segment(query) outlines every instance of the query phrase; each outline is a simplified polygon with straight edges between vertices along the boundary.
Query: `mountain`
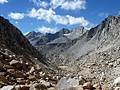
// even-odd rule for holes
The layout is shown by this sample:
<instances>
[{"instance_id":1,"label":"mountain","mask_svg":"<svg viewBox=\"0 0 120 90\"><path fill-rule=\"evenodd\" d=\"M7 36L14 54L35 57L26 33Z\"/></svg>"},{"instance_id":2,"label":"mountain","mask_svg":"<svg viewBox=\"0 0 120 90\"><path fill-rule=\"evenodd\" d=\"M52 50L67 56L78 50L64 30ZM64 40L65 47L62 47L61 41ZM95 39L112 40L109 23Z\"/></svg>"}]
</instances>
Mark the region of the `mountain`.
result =
<instances>
[{"instance_id":1,"label":"mountain","mask_svg":"<svg viewBox=\"0 0 120 90\"><path fill-rule=\"evenodd\" d=\"M41 37L43 34L39 32L31 31L33 32L29 32L26 36L28 39L37 38L37 37Z\"/></svg>"},{"instance_id":2,"label":"mountain","mask_svg":"<svg viewBox=\"0 0 120 90\"><path fill-rule=\"evenodd\" d=\"M70 50L71 52L72 50L71 54L74 56L75 54L75 58L81 57L82 56L97 49L101 49L103 47L108 47L105 45L110 45L113 41L117 39L117 38L119 36L118 34L119 32L119 15L118 17L116 16L117 17L111 16L110 16L107 18L100 24L94 28L91 29L87 32L86 33L83 37L82 39L78 40L76 44L69 49L68 54ZM116 36L116 38L114 38L115 36ZM117 35L118 35L117 37L116 34Z\"/></svg>"},{"instance_id":3,"label":"mountain","mask_svg":"<svg viewBox=\"0 0 120 90\"><path fill-rule=\"evenodd\" d=\"M62 43L66 43L74 41L76 39L77 39L85 33L86 31L84 28L84 27L79 26L74 28L68 33L66 33L61 36L62 37L57 38L54 40L48 43L49 44L53 44L58 43L56 44Z\"/></svg>"},{"instance_id":4,"label":"mountain","mask_svg":"<svg viewBox=\"0 0 120 90\"><path fill-rule=\"evenodd\" d=\"M84 29L84 27L79 26L75 28L74 28L71 30L63 29L59 31L54 34L48 34L50 35L46 34L45 38L46 36L49 40L49 41L43 44L39 44L33 45L41 52L43 52L41 53L47 57L45 58L49 58L50 60L50 62L57 64L58 64L58 62L61 62L62 64L63 60L59 60L58 58L60 57L59 55L60 53L65 51L69 48L74 44L75 44L77 40L79 40L80 37L86 32L88 31ZM36 41L39 39L33 38L31 38L35 41ZM44 37L45 36L41 37L40 36L39 40ZM32 40L28 38L30 42L31 41ZM28 33L27 37L29 35ZM31 42L32 44L33 42L33 41ZM56 61L57 60L57 63Z\"/></svg>"},{"instance_id":5,"label":"mountain","mask_svg":"<svg viewBox=\"0 0 120 90\"><path fill-rule=\"evenodd\" d=\"M84 28L84 27L79 26L74 28L73 28L71 32L72 33L66 34L64 34L66 37L72 40L76 39L83 35L86 31Z\"/></svg>"},{"instance_id":6,"label":"mountain","mask_svg":"<svg viewBox=\"0 0 120 90\"><path fill-rule=\"evenodd\" d=\"M76 43L63 52L58 55L61 56L60 61L61 59L64 61L64 65L65 65L72 69L71 72L73 72L83 76L84 77L91 79L93 81L97 79L99 80L102 76L102 78L101 82L105 84L105 83L110 84L111 87L112 85L113 80L119 76L120 74L118 70L120 69L120 65L119 64L120 60L119 55L120 57L120 52L119 48L120 44L120 23L120 16L110 16L108 17L98 25L96 27L92 28L89 30L84 34L82 36ZM56 60L57 62L57 59Z\"/></svg>"},{"instance_id":7,"label":"mountain","mask_svg":"<svg viewBox=\"0 0 120 90\"><path fill-rule=\"evenodd\" d=\"M54 86L50 85L52 84L56 84L57 83L56 74L55 70L52 69L52 67L50 67L50 64L44 56L33 47L27 39L21 32L18 28L13 25L6 19L0 16L0 90L35 90L36 88L39 89L46 89ZM48 82L46 79L46 78L50 80ZM36 84L39 87L35 87Z\"/></svg>"},{"instance_id":8,"label":"mountain","mask_svg":"<svg viewBox=\"0 0 120 90\"><path fill-rule=\"evenodd\" d=\"M119 83L120 67L120 16L109 16L95 27L87 30L83 27L76 27L71 30L63 29L59 31L54 34L49 33L45 34L38 32L31 32L25 36L21 32L20 30L13 25L6 19L0 17L0 90L6 90L6 88L13 88L10 90L18 90L18 88L21 90L34 90L38 89L43 90L55 90L57 89L62 90L68 88L67 90L75 89L76 88L87 88L87 86L93 90L95 87L97 88L106 85L113 88L114 84ZM99 85L97 86L93 87L92 83ZM34 47L31 45L33 43ZM83 85L82 87L79 85Z\"/></svg>"},{"instance_id":9,"label":"mountain","mask_svg":"<svg viewBox=\"0 0 120 90\"><path fill-rule=\"evenodd\" d=\"M44 58L40 54L30 43L22 33L21 33L19 29L14 26L7 20L2 17L0 17L0 35L1 41L0 39L1 46L3 46L10 49L11 51L17 54L23 55L27 55L25 56L29 55L27 54L32 55L40 60L40 62L46 63L44 62Z\"/></svg>"},{"instance_id":10,"label":"mountain","mask_svg":"<svg viewBox=\"0 0 120 90\"><path fill-rule=\"evenodd\" d=\"M31 32L26 35L27 39L31 42L32 45L37 46L46 44L51 41L53 41L53 40L62 36L65 34L71 33L70 32L70 31L66 29L63 28L63 29L58 32L54 33L56 34L49 33L43 34L39 32L34 32L36 31Z\"/></svg>"},{"instance_id":11,"label":"mountain","mask_svg":"<svg viewBox=\"0 0 120 90\"><path fill-rule=\"evenodd\" d=\"M65 70L67 74L68 72L69 74L73 73L75 75L81 75L86 79L89 81L90 80L95 83L97 81L95 80L100 80L100 82L104 84L106 83L111 86L114 79L118 77L120 75L119 71L120 67L119 63L120 61L120 39L120 16L109 16L103 20L100 24L95 27L90 29L91 30L85 30L84 28L80 27L74 28L70 33L66 34L65 34L61 37L55 39L49 42L47 42L47 44L40 46L42 45L37 46L36 48L42 52L51 62L56 64L59 68L59 66L63 66L64 68L61 69Z\"/></svg>"},{"instance_id":12,"label":"mountain","mask_svg":"<svg viewBox=\"0 0 120 90\"><path fill-rule=\"evenodd\" d=\"M37 41L38 43L40 39L42 45L42 42L44 44L46 39L41 37L45 36L42 34L43 33L32 31L34 32L29 32L26 36L26 38L30 41L32 45L36 45ZM44 39L45 39L45 40L44 41Z\"/></svg>"}]
</instances>

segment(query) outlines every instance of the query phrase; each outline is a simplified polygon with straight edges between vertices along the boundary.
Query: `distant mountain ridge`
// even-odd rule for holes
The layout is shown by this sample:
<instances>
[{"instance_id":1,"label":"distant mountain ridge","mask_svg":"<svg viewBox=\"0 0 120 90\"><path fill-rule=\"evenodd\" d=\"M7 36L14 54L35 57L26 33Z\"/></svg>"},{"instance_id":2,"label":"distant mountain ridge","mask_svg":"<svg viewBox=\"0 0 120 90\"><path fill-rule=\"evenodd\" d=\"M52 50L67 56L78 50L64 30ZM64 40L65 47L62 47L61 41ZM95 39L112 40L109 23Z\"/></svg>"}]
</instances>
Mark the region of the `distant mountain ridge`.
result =
<instances>
[{"instance_id":1,"label":"distant mountain ridge","mask_svg":"<svg viewBox=\"0 0 120 90\"><path fill-rule=\"evenodd\" d=\"M63 39L61 41L65 41L63 40L68 41L66 39L70 40L68 39L73 40L79 37L81 33L81 36L86 30L85 31L84 27L75 27L77 28L73 28L73 30L69 30L64 28L57 32L53 34L51 33L41 34L43 33L33 31L33 32L28 33L26 36L31 43L32 45L36 46L43 45L48 43L49 44L53 42L56 42L58 38L60 42L60 38L61 39Z\"/></svg>"},{"instance_id":2,"label":"distant mountain ridge","mask_svg":"<svg viewBox=\"0 0 120 90\"><path fill-rule=\"evenodd\" d=\"M99 79L100 77L99 75L103 73L105 74L105 79L108 84L112 83L112 79L115 78L120 75L120 73L117 71L120 69L120 65L117 63L120 62L120 20L120 16L109 16L103 20L100 24L95 27L90 29L91 30L86 30L83 28L76 29L76 28L71 32L67 34L65 34L61 37L57 38L56 39L51 41L46 45L40 45L36 47L38 50L42 51L43 54L47 56L46 57L50 59L50 61L58 66L60 65L64 65L68 67L68 72L80 73L78 74L81 75L82 75L87 78L92 78L92 79L97 76L98 76Z\"/></svg>"},{"instance_id":3,"label":"distant mountain ridge","mask_svg":"<svg viewBox=\"0 0 120 90\"><path fill-rule=\"evenodd\" d=\"M65 51L77 42L81 36L87 32L84 27L79 26L75 28L71 29L73 30L64 29L63 27L63 29L59 31L54 34L48 34L41 36L41 33L40 36L38 34L38 38L34 38L34 36L31 41L30 36L31 38L30 34L26 35L26 36L32 44L40 51L47 57L45 58L52 58L53 63L57 62L55 61L53 61L57 59L60 53ZM39 41L43 40L43 36L45 38L47 38L47 42L45 43ZM34 44L32 43L36 42L36 44ZM60 62L62 62L61 60ZM41 43L38 43L39 42Z\"/></svg>"},{"instance_id":4,"label":"distant mountain ridge","mask_svg":"<svg viewBox=\"0 0 120 90\"><path fill-rule=\"evenodd\" d=\"M41 34L43 33L33 31L33 32L28 33L26 36L31 43L31 44L35 46L42 45L46 44L51 41L64 35L65 34L71 33L70 32L70 31L66 29L63 28L63 29L53 34L51 33Z\"/></svg>"}]
</instances>

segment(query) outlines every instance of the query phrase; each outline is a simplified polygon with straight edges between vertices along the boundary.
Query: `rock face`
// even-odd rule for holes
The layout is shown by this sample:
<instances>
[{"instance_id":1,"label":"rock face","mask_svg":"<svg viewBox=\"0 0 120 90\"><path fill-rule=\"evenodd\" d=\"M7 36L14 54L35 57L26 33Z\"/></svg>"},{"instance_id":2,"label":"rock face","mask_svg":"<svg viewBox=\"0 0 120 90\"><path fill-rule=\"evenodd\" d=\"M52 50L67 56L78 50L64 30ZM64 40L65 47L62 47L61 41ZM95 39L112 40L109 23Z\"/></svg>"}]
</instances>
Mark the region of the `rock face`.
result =
<instances>
[{"instance_id":1,"label":"rock face","mask_svg":"<svg viewBox=\"0 0 120 90\"><path fill-rule=\"evenodd\" d=\"M29 38L29 40L32 45L36 45L40 40L42 45L43 44L44 44L46 39L44 37L42 40L42 38L44 35L42 33L33 31L34 32L29 32L26 36L28 40Z\"/></svg>"},{"instance_id":2,"label":"rock face","mask_svg":"<svg viewBox=\"0 0 120 90\"><path fill-rule=\"evenodd\" d=\"M65 34L63 35L68 36L66 37L72 40L77 39L85 33L87 31L83 28L85 27L78 26L78 27L72 29L71 33L67 34Z\"/></svg>"}]
</instances>

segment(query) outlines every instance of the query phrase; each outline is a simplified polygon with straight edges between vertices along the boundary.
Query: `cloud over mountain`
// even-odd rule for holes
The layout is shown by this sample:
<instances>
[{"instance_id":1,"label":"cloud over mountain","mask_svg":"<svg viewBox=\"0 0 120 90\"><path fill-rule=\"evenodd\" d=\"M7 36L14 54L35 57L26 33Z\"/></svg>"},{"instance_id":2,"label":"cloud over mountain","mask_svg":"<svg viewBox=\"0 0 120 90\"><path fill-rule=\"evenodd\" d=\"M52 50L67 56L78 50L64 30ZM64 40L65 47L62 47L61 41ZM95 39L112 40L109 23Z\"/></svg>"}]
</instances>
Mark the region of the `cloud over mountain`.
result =
<instances>
[{"instance_id":1,"label":"cloud over mountain","mask_svg":"<svg viewBox=\"0 0 120 90\"><path fill-rule=\"evenodd\" d=\"M51 9L48 10L44 9L41 8L37 10L38 9L33 8L28 14L29 17L38 19L39 20L45 20L49 22L53 21L57 24L70 25L77 24L81 24L82 26L86 26L89 24L89 20L88 22L84 17L75 17L68 15L63 16L61 15L57 15L56 12Z\"/></svg>"},{"instance_id":2,"label":"cloud over mountain","mask_svg":"<svg viewBox=\"0 0 120 90\"><path fill-rule=\"evenodd\" d=\"M25 15L23 14L25 13L15 13L11 12L8 16L11 18L16 20L23 19Z\"/></svg>"},{"instance_id":3,"label":"cloud over mountain","mask_svg":"<svg viewBox=\"0 0 120 90\"><path fill-rule=\"evenodd\" d=\"M47 33L53 33L57 32L58 29L56 28L51 28L43 26L38 28L37 27L37 31L38 31L44 34Z\"/></svg>"}]
</instances>

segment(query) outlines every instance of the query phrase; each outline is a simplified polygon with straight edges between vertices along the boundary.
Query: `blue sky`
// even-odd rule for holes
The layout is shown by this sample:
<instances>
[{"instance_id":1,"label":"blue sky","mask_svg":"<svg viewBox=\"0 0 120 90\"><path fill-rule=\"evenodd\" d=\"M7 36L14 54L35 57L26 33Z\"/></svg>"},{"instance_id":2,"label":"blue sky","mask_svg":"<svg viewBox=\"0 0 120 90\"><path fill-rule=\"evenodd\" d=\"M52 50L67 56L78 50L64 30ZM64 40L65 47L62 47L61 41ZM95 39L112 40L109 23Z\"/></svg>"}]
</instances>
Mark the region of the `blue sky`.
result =
<instances>
[{"instance_id":1,"label":"blue sky","mask_svg":"<svg viewBox=\"0 0 120 90\"><path fill-rule=\"evenodd\" d=\"M24 34L31 31L39 31L43 33L49 33L49 32L53 33L63 28L67 28L69 29L73 28L77 26L83 26L87 28L93 27L94 26L100 23L106 17L109 15L119 15L120 13L120 0L0 0L0 15L10 20L11 24L12 23L20 29Z\"/></svg>"}]
</instances>

